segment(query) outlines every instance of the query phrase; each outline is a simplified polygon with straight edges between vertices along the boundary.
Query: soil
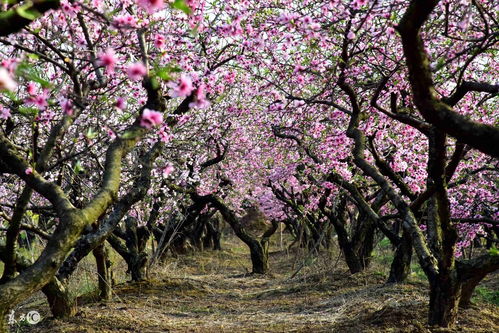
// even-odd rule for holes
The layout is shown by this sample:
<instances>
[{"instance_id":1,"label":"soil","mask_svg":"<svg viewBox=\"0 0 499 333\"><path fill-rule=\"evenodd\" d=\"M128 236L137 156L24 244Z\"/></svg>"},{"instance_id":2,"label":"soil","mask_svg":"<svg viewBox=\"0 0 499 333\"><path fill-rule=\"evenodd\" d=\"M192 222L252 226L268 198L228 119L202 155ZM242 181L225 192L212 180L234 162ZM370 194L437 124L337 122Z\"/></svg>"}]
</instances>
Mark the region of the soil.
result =
<instances>
[{"instance_id":1,"label":"soil","mask_svg":"<svg viewBox=\"0 0 499 333\"><path fill-rule=\"evenodd\" d=\"M466 310L461 310L455 328L446 330L426 327L428 296L426 283L413 277L406 283L397 285L385 284L386 277L385 272L376 271L376 267L365 272L353 275L349 274L337 256L323 256L315 260L297 250L292 252L278 251L271 254L270 259L272 270L268 275L252 275L247 273L248 255L242 248L229 250L199 252L173 259L168 263L153 268L148 281L136 283L120 283L115 286L112 300L105 302L98 301L91 293L79 298L79 311L75 317L63 320L51 318L43 299L36 297L25 303L18 311L25 312L35 309L41 313L43 320L35 325L24 324L12 327L13 332L168 332L353 332L499 332L499 306L487 303L479 303Z\"/></svg>"}]
</instances>

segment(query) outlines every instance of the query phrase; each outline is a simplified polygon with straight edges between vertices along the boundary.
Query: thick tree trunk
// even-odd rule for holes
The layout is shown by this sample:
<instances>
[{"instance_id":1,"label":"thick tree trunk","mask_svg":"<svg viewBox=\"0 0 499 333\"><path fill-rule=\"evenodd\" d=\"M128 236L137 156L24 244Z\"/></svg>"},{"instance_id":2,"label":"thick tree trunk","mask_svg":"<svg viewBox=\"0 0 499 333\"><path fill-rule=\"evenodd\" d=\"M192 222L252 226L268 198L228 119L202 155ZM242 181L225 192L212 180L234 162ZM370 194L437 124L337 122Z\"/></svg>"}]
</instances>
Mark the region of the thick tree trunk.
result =
<instances>
[{"instance_id":1,"label":"thick tree trunk","mask_svg":"<svg viewBox=\"0 0 499 333\"><path fill-rule=\"evenodd\" d=\"M70 317L75 315L77 310L76 303L74 298L69 292L66 286L54 277L54 279L42 288L42 291L45 295L49 304L53 317L58 318L65 318Z\"/></svg>"},{"instance_id":2,"label":"thick tree trunk","mask_svg":"<svg viewBox=\"0 0 499 333\"><path fill-rule=\"evenodd\" d=\"M126 244L129 256L127 261L132 280L133 281L141 281L146 279L146 264L148 260L148 255L145 251L146 243L150 236L150 232L144 226L137 226L137 222L136 219L128 217L126 221Z\"/></svg>"},{"instance_id":3,"label":"thick tree trunk","mask_svg":"<svg viewBox=\"0 0 499 333\"><path fill-rule=\"evenodd\" d=\"M456 322L461 294L461 284L456 277L456 273L455 271L448 274L441 274L438 276L433 278L429 278L430 286L430 300L428 318L428 322L430 326L452 327Z\"/></svg>"},{"instance_id":4,"label":"thick tree trunk","mask_svg":"<svg viewBox=\"0 0 499 333\"><path fill-rule=\"evenodd\" d=\"M460 307L464 309L469 308L471 305L471 298L475 289L475 288L480 282L483 278L483 276L477 276L476 278L469 280L465 283L462 286L461 293L461 297L460 301L459 306Z\"/></svg>"},{"instance_id":5,"label":"thick tree trunk","mask_svg":"<svg viewBox=\"0 0 499 333\"><path fill-rule=\"evenodd\" d=\"M147 254L143 253L139 253L131 259L128 265L130 272L132 281L142 281L146 280L146 270L147 258Z\"/></svg>"},{"instance_id":6,"label":"thick tree trunk","mask_svg":"<svg viewBox=\"0 0 499 333\"><path fill-rule=\"evenodd\" d=\"M123 244L116 235L111 235L107 240L116 252L121 255L126 262L128 266L128 273L130 273L132 281L142 281L146 279L146 265L148 258L147 253L143 252L139 252L132 246L128 247Z\"/></svg>"},{"instance_id":7,"label":"thick tree trunk","mask_svg":"<svg viewBox=\"0 0 499 333\"><path fill-rule=\"evenodd\" d=\"M499 257L490 254L486 254L469 260L457 262L457 268L462 286L461 287L461 294L460 307L465 308L469 307L471 304L471 298L475 288L480 282L483 279L490 273L499 269Z\"/></svg>"},{"instance_id":8,"label":"thick tree trunk","mask_svg":"<svg viewBox=\"0 0 499 333\"><path fill-rule=\"evenodd\" d=\"M361 260L360 259L355 253L352 248L350 244L347 245L342 247L343 252L345 259L345 260L350 271L350 273L354 274L360 272L364 270L364 267Z\"/></svg>"},{"instance_id":9,"label":"thick tree trunk","mask_svg":"<svg viewBox=\"0 0 499 333\"><path fill-rule=\"evenodd\" d=\"M412 240L409 234L404 230L402 236L402 238L395 251L393 260L391 266L389 277L387 281L389 283L397 283L404 282L410 274L410 268L412 256Z\"/></svg>"},{"instance_id":10,"label":"thick tree trunk","mask_svg":"<svg viewBox=\"0 0 499 333\"><path fill-rule=\"evenodd\" d=\"M16 246L21 230L21 222L24 215L30 199L34 191L29 187L25 187L22 192L19 198L17 199L13 215L9 222L9 226L6 234L6 238L4 260L4 270L1 278L0 279L0 283L5 282L13 278L17 270L16 265Z\"/></svg>"},{"instance_id":11,"label":"thick tree trunk","mask_svg":"<svg viewBox=\"0 0 499 333\"><path fill-rule=\"evenodd\" d=\"M263 274L267 273L269 268L268 261L268 256L259 242L255 240L254 244L247 244L250 250L250 253L252 265L252 273L257 274Z\"/></svg>"},{"instance_id":12,"label":"thick tree trunk","mask_svg":"<svg viewBox=\"0 0 499 333\"><path fill-rule=\"evenodd\" d=\"M112 279L110 267L111 265L105 245L102 243L93 250L93 254L96 260L97 272L98 278L99 296L101 300L107 300L111 299L112 293Z\"/></svg>"},{"instance_id":13,"label":"thick tree trunk","mask_svg":"<svg viewBox=\"0 0 499 333\"><path fill-rule=\"evenodd\" d=\"M273 220L272 222L271 220L272 226L268 229L267 229L263 235L260 241L261 248L263 252L263 269L261 274L263 274L267 272L269 268L268 260L269 252L269 245L270 237L277 231L279 224L278 222ZM253 271L256 273L261 273L259 272L255 272L255 264L253 267Z\"/></svg>"},{"instance_id":14,"label":"thick tree trunk","mask_svg":"<svg viewBox=\"0 0 499 333\"><path fill-rule=\"evenodd\" d=\"M205 200L211 202L214 207L220 211L220 213L225 220L232 228L237 237L239 238L249 247L252 264L252 273L257 274L266 274L269 268L268 259L265 255L265 252L260 242L248 233L238 218L233 211L229 209L225 203L221 201L221 199L212 195L202 197L196 194L191 194L191 198L196 202L202 202Z\"/></svg>"},{"instance_id":15,"label":"thick tree trunk","mask_svg":"<svg viewBox=\"0 0 499 333\"><path fill-rule=\"evenodd\" d=\"M346 263L351 273L354 274L360 272L364 269L362 261L357 254L354 249L352 243L349 239L348 234L342 223L335 218L334 217L331 221L334 227L338 237L339 246L342 251L345 258Z\"/></svg>"},{"instance_id":16,"label":"thick tree trunk","mask_svg":"<svg viewBox=\"0 0 499 333\"><path fill-rule=\"evenodd\" d=\"M211 218L206 224L206 236L204 240L204 244L203 244L205 248L210 248L214 250L221 250L221 233L219 223L220 225L218 218Z\"/></svg>"},{"instance_id":17,"label":"thick tree trunk","mask_svg":"<svg viewBox=\"0 0 499 333\"><path fill-rule=\"evenodd\" d=\"M374 224L370 223L370 226L358 232L362 234L358 236L362 237L358 240L360 243L359 249L357 255L357 256L361 262L362 271L363 270L369 267L371 263L372 255L374 248L374 240L376 232L376 228L375 228ZM364 223L369 223L366 221L361 221Z\"/></svg>"}]
</instances>

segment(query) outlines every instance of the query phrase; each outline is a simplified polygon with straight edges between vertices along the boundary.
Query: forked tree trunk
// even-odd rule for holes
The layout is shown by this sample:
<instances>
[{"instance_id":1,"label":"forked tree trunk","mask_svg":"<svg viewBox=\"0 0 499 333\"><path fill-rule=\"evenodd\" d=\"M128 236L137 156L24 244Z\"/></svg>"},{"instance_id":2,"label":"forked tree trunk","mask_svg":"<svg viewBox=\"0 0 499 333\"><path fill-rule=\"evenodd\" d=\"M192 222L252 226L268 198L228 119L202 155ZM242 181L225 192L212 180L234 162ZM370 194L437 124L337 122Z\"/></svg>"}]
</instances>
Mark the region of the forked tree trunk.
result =
<instances>
[{"instance_id":1,"label":"forked tree trunk","mask_svg":"<svg viewBox=\"0 0 499 333\"><path fill-rule=\"evenodd\" d=\"M488 274L498 269L499 267L499 256L489 256L488 258L484 256L480 256L465 262L458 262L458 271L462 282L461 293L461 298L459 306L462 308L468 308L471 304L471 298L476 287Z\"/></svg>"},{"instance_id":2,"label":"forked tree trunk","mask_svg":"<svg viewBox=\"0 0 499 333\"><path fill-rule=\"evenodd\" d=\"M148 260L148 256L146 252L139 252L135 246L131 246L127 247L115 235L111 235L107 240L108 242L118 254L120 254L126 262L128 267L128 273L130 273L132 281L142 281L146 279L146 266Z\"/></svg>"},{"instance_id":3,"label":"forked tree trunk","mask_svg":"<svg viewBox=\"0 0 499 333\"><path fill-rule=\"evenodd\" d=\"M54 279L42 288L42 292L44 293L47 298L52 315L56 318L65 318L70 317L75 315L77 310L76 303L74 297L69 293L68 288L55 277Z\"/></svg>"},{"instance_id":4,"label":"forked tree trunk","mask_svg":"<svg viewBox=\"0 0 499 333\"><path fill-rule=\"evenodd\" d=\"M147 254L141 253L139 253L139 254L133 257L129 263L129 267L132 281L142 281L146 280L147 275L146 272L147 263L148 259L147 258Z\"/></svg>"},{"instance_id":5,"label":"forked tree trunk","mask_svg":"<svg viewBox=\"0 0 499 333\"><path fill-rule=\"evenodd\" d=\"M342 246L340 245L348 267L351 274L359 273L359 272L363 271L364 268L362 262L353 249L353 247L349 244L345 244Z\"/></svg>"},{"instance_id":6,"label":"forked tree trunk","mask_svg":"<svg viewBox=\"0 0 499 333\"><path fill-rule=\"evenodd\" d=\"M207 238L206 236L205 241L205 245L204 243L205 248L211 247L214 250L221 250L221 237L220 222L218 218L219 217L215 217L211 219L206 223Z\"/></svg>"},{"instance_id":7,"label":"forked tree trunk","mask_svg":"<svg viewBox=\"0 0 499 333\"><path fill-rule=\"evenodd\" d=\"M263 263L265 266L263 272L263 274L267 272L269 268L268 261L269 253L270 237L277 231L279 224L277 221L271 220L272 226L268 229L265 232L262 236L260 242L263 252Z\"/></svg>"}]
</instances>

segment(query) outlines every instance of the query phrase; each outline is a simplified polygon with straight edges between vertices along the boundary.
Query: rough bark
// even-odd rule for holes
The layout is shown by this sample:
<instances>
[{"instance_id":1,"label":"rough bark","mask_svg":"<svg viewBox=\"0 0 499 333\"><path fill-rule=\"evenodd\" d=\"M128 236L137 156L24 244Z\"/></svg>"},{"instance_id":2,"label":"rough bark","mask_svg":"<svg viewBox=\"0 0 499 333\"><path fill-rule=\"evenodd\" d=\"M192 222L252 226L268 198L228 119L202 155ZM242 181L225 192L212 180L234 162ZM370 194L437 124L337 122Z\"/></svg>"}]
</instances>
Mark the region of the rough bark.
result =
<instances>
[{"instance_id":1,"label":"rough bark","mask_svg":"<svg viewBox=\"0 0 499 333\"><path fill-rule=\"evenodd\" d=\"M456 263L456 267L460 281L462 284L461 299L460 306L464 308L471 306L471 298L475 288L486 275L499 269L499 256L495 255L485 254L469 260L457 261Z\"/></svg>"},{"instance_id":2,"label":"rough bark","mask_svg":"<svg viewBox=\"0 0 499 333\"><path fill-rule=\"evenodd\" d=\"M279 224L277 221L273 220L271 222L271 226L265 231L260 240L260 243L263 249L264 255L264 260L267 264L267 270L268 268L269 244L270 238L270 237L275 234L278 228Z\"/></svg>"},{"instance_id":3,"label":"rough bark","mask_svg":"<svg viewBox=\"0 0 499 333\"><path fill-rule=\"evenodd\" d=\"M115 235L110 235L107 239L110 244L116 252L122 256L126 262L128 267L128 273L130 273L131 279L133 281L142 281L146 279L146 266L148 258L147 253L136 251L136 245L127 243L125 246L122 241Z\"/></svg>"},{"instance_id":4,"label":"rough bark","mask_svg":"<svg viewBox=\"0 0 499 333\"><path fill-rule=\"evenodd\" d=\"M390 283L397 283L404 282L410 274L410 267L412 256L412 240L409 234L405 231L403 231L402 236L396 248L393 261L392 260L389 276L387 282Z\"/></svg>"},{"instance_id":5,"label":"rough bark","mask_svg":"<svg viewBox=\"0 0 499 333\"><path fill-rule=\"evenodd\" d=\"M65 318L70 317L75 315L77 311L76 303L74 299L70 294L66 286L60 282L57 278L53 278L49 283L42 288L42 291L45 295L49 304L50 309L52 314L55 318Z\"/></svg>"},{"instance_id":6,"label":"rough bark","mask_svg":"<svg viewBox=\"0 0 499 333\"><path fill-rule=\"evenodd\" d=\"M458 306L461 295L461 284L458 280L455 272L440 274L435 277L429 277L430 289L430 297L428 317L428 324L433 326L448 327L453 326L456 322L458 310Z\"/></svg>"},{"instance_id":7,"label":"rough bark","mask_svg":"<svg viewBox=\"0 0 499 333\"><path fill-rule=\"evenodd\" d=\"M15 264L16 260L15 256L16 250L16 245L21 229L21 222L32 194L33 190L29 187L25 187L16 202L14 212L9 222L9 226L6 235L6 239L4 267L2 278L0 279L0 283L4 282L14 277L17 269Z\"/></svg>"},{"instance_id":8,"label":"rough bark","mask_svg":"<svg viewBox=\"0 0 499 333\"><path fill-rule=\"evenodd\" d=\"M99 218L115 200L120 184L122 159L136 144L147 131L139 126L139 118L135 123L127 129L127 138L119 137L107 149L102 185L98 192L83 209L78 209L73 206L65 193L57 184L47 181L36 170L29 174L24 173L30 166L20 155L15 146L0 132L0 157L3 163L30 187L48 200L52 205L60 221L51 238L35 263L24 270L16 277L4 284L0 285L0 314L6 314L10 309L36 291L40 289L52 279L70 250L74 246L85 226L98 220ZM153 88L150 78L145 78L143 83L148 93L148 98L145 107L158 110L166 110L163 98L159 92L159 88Z\"/></svg>"},{"instance_id":9,"label":"rough bark","mask_svg":"<svg viewBox=\"0 0 499 333\"><path fill-rule=\"evenodd\" d=\"M112 293L112 285L113 285L111 269L111 263L109 259L107 250L104 244L101 244L92 251L96 261L98 280L99 296L101 300L107 300L111 299Z\"/></svg>"}]
</instances>

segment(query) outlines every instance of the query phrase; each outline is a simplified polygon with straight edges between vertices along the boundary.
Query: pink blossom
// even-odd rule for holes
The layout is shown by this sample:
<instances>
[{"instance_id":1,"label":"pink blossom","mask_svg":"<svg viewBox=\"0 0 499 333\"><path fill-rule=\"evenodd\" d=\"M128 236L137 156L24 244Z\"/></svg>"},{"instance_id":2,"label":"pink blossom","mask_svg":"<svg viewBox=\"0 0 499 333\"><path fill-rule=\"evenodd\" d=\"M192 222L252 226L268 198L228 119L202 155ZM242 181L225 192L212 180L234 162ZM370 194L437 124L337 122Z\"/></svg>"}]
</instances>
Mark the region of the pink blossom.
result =
<instances>
[{"instance_id":1,"label":"pink blossom","mask_svg":"<svg viewBox=\"0 0 499 333\"><path fill-rule=\"evenodd\" d=\"M125 14L127 15L123 15L114 17L112 25L117 28L128 27L132 28L137 26L137 22L135 17L129 14Z\"/></svg>"},{"instance_id":2,"label":"pink blossom","mask_svg":"<svg viewBox=\"0 0 499 333\"><path fill-rule=\"evenodd\" d=\"M185 75L181 75L178 85L172 85L171 87L173 88L172 97L186 97L190 95L194 88L192 82L191 78Z\"/></svg>"},{"instance_id":3,"label":"pink blossom","mask_svg":"<svg viewBox=\"0 0 499 333\"><path fill-rule=\"evenodd\" d=\"M141 117L140 126L149 129L155 126L160 125L163 121L163 117L162 113L152 110L146 108L143 112Z\"/></svg>"},{"instance_id":4,"label":"pink blossom","mask_svg":"<svg viewBox=\"0 0 499 333\"><path fill-rule=\"evenodd\" d=\"M319 30L321 27L320 23L314 22L310 24L309 27L312 30Z\"/></svg>"},{"instance_id":5,"label":"pink blossom","mask_svg":"<svg viewBox=\"0 0 499 333\"><path fill-rule=\"evenodd\" d=\"M457 25L460 30L462 31L466 31L468 29L470 21L470 16L468 15L466 15Z\"/></svg>"},{"instance_id":6,"label":"pink blossom","mask_svg":"<svg viewBox=\"0 0 499 333\"><path fill-rule=\"evenodd\" d=\"M137 62L128 66L127 70L127 74L129 78L133 81L137 81L141 79L146 75L147 75L147 70L143 63L139 62Z\"/></svg>"},{"instance_id":7,"label":"pink blossom","mask_svg":"<svg viewBox=\"0 0 499 333\"><path fill-rule=\"evenodd\" d=\"M194 96L194 101L189 104L189 107L194 108L202 109L207 107L211 104L210 103L206 98L205 89L205 85L201 84L197 89Z\"/></svg>"},{"instance_id":8,"label":"pink blossom","mask_svg":"<svg viewBox=\"0 0 499 333\"><path fill-rule=\"evenodd\" d=\"M71 100L64 98L60 100L60 105L63 111L66 115L71 116L73 115L73 105Z\"/></svg>"},{"instance_id":9,"label":"pink blossom","mask_svg":"<svg viewBox=\"0 0 499 333\"><path fill-rule=\"evenodd\" d=\"M139 6L145 10L150 14L151 14L164 8L164 0L137 0L137 2L138 6Z\"/></svg>"},{"instance_id":10,"label":"pink blossom","mask_svg":"<svg viewBox=\"0 0 499 333\"><path fill-rule=\"evenodd\" d=\"M114 140L116 137L116 135L114 131L110 128L106 128L107 135L111 138L110 139Z\"/></svg>"},{"instance_id":11,"label":"pink blossom","mask_svg":"<svg viewBox=\"0 0 499 333\"><path fill-rule=\"evenodd\" d=\"M179 118L178 122L178 126L181 126L187 123L191 118L189 115L183 115Z\"/></svg>"},{"instance_id":12,"label":"pink blossom","mask_svg":"<svg viewBox=\"0 0 499 333\"><path fill-rule=\"evenodd\" d=\"M32 174L33 173L33 169L30 167L26 169L25 170L25 174L28 175Z\"/></svg>"},{"instance_id":13,"label":"pink blossom","mask_svg":"<svg viewBox=\"0 0 499 333\"><path fill-rule=\"evenodd\" d=\"M359 8L366 4L367 4L367 0L355 0L355 2L353 6L353 7L358 9Z\"/></svg>"},{"instance_id":14,"label":"pink blossom","mask_svg":"<svg viewBox=\"0 0 499 333\"><path fill-rule=\"evenodd\" d=\"M229 71L226 75L225 73L224 80L225 80L227 84L231 84L235 82L236 74L235 72L231 71Z\"/></svg>"},{"instance_id":15,"label":"pink blossom","mask_svg":"<svg viewBox=\"0 0 499 333\"><path fill-rule=\"evenodd\" d=\"M116 54L115 56L114 50L109 48L104 52L99 54L98 64L105 67L108 74L113 74L117 61Z\"/></svg>"},{"instance_id":16,"label":"pink blossom","mask_svg":"<svg viewBox=\"0 0 499 333\"><path fill-rule=\"evenodd\" d=\"M0 67L0 91L3 90L13 91L17 88L17 83L13 80L10 74L6 68L2 67Z\"/></svg>"},{"instance_id":17,"label":"pink blossom","mask_svg":"<svg viewBox=\"0 0 499 333\"><path fill-rule=\"evenodd\" d=\"M163 35L157 34L155 36L154 45L156 48L161 49L165 46L166 43L165 38Z\"/></svg>"},{"instance_id":18,"label":"pink blossom","mask_svg":"<svg viewBox=\"0 0 499 333\"><path fill-rule=\"evenodd\" d=\"M295 65L294 70L294 71L292 72L297 73L304 71L306 68L304 66L300 65Z\"/></svg>"},{"instance_id":19,"label":"pink blossom","mask_svg":"<svg viewBox=\"0 0 499 333\"><path fill-rule=\"evenodd\" d=\"M43 110L48 106L47 97L47 95L45 94L40 94L42 95L32 96L27 98L25 102L28 104L36 106L38 109Z\"/></svg>"},{"instance_id":20,"label":"pink blossom","mask_svg":"<svg viewBox=\"0 0 499 333\"><path fill-rule=\"evenodd\" d=\"M10 110L7 108L3 108L5 107L0 106L0 119L8 119L11 115Z\"/></svg>"},{"instance_id":21,"label":"pink blossom","mask_svg":"<svg viewBox=\"0 0 499 333\"><path fill-rule=\"evenodd\" d=\"M173 165L169 163L170 164L168 164L162 169L162 173L164 177L168 177L175 169Z\"/></svg>"},{"instance_id":22,"label":"pink blossom","mask_svg":"<svg viewBox=\"0 0 499 333\"><path fill-rule=\"evenodd\" d=\"M387 34L390 36L394 36L395 34L395 29L393 27L389 27L388 29L387 27Z\"/></svg>"},{"instance_id":23,"label":"pink blossom","mask_svg":"<svg viewBox=\"0 0 499 333\"><path fill-rule=\"evenodd\" d=\"M78 5L76 4L69 3L69 2L65 0L66 1L61 1L61 7L62 11L70 16L72 16L76 15L77 11L80 9Z\"/></svg>"},{"instance_id":24,"label":"pink blossom","mask_svg":"<svg viewBox=\"0 0 499 333\"><path fill-rule=\"evenodd\" d=\"M27 87L27 91L29 95L35 95L36 93L36 85L32 82L30 82Z\"/></svg>"},{"instance_id":25,"label":"pink blossom","mask_svg":"<svg viewBox=\"0 0 499 333\"><path fill-rule=\"evenodd\" d=\"M351 40L353 40L356 36L354 32L350 31L347 35L347 38Z\"/></svg>"},{"instance_id":26,"label":"pink blossom","mask_svg":"<svg viewBox=\"0 0 499 333\"><path fill-rule=\"evenodd\" d=\"M127 106L125 99L121 97L118 97L115 103L115 107L120 110L125 110Z\"/></svg>"},{"instance_id":27,"label":"pink blossom","mask_svg":"<svg viewBox=\"0 0 499 333\"><path fill-rule=\"evenodd\" d=\"M161 141L165 143L169 142L173 136L172 135L169 131L168 128L169 130L168 126L162 126L160 130L159 129L158 134L159 136Z\"/></svg>"}]
</instances>

